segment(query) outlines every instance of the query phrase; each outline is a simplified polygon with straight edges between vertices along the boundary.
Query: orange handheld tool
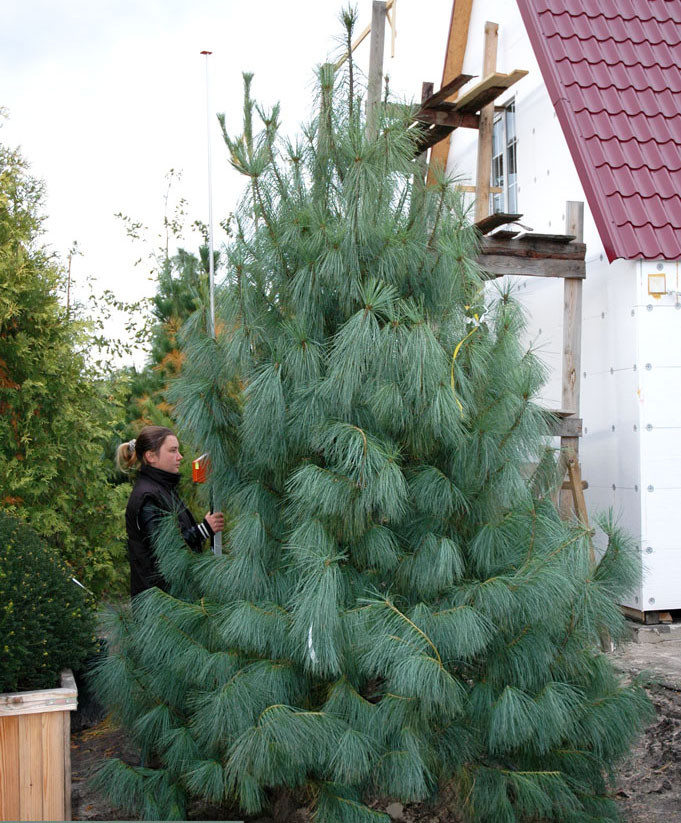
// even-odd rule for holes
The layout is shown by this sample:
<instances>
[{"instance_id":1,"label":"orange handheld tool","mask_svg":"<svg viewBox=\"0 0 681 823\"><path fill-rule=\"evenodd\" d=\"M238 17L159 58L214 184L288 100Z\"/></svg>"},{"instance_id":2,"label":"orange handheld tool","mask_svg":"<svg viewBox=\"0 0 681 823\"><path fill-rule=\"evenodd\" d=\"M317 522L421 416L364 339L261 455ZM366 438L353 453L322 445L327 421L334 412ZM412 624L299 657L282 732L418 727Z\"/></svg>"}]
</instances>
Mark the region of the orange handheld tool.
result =
<instances>
[{"instance_id":1,"label":"orange handheld tool","mask_svg":"<svg viewBox=\"0 0 681 823\"><path fill-rule=\"evenodd\" d=\"M202 483L206 482L210 463L208 453L204 453L204 454L192 461L192 478L194 483Z\"/></svg>"}]
</instances>

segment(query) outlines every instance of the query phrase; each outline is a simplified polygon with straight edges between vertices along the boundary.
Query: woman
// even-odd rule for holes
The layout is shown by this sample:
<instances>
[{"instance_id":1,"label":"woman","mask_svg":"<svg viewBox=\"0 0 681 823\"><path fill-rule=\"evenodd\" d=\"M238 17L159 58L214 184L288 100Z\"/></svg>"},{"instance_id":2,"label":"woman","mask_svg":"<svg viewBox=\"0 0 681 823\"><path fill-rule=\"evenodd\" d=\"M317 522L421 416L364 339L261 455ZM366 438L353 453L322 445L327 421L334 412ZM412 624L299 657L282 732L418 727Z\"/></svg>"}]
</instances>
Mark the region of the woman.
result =
<instances>
[{"instance_id":1,"label":"woman","mask_svg":"<svg viewBox=\"0 0 681 823\"><path fill-rule=\"evenodd\" d=\"M176 512L183 539L193 551L200 552L205 540L224 529L224 518L221 512L207 513L202 523L198 524L177 493L177 487L180 479L179 468L182 458L177 437L169 428L158 426L145 426L136 439L122 444L117 451L116 460L119 469L126 472L140 463L139 473L126 508L126 528L128 540L128 551L131 573L131 598L154 585L166 591L168 584L159 571L152 545L152 538L163 512Z\"/></svg>"}]
</instances>

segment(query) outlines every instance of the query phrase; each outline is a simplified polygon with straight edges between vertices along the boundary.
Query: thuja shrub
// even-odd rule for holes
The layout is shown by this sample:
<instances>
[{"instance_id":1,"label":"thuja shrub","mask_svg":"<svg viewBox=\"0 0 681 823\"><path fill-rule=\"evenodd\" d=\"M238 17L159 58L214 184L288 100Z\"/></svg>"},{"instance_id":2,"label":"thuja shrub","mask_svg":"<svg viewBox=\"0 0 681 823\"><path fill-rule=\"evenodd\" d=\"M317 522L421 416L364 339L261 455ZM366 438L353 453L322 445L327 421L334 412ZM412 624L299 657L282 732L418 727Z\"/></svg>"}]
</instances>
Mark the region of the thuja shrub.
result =
<instances>
[{"instance_id":1,"label":"thuja shrub","mask_svg":"<svg viewBox=\"0 0 681 823\"><path fill-rule=\"evenodd\" d=\"M72 579L70 571L55 551L28 525L0 511L0 660L0 692L7 692L56 687L62 668L78 669L94 647L94 609L90 598Z\"/></svg>"}]
</instances>

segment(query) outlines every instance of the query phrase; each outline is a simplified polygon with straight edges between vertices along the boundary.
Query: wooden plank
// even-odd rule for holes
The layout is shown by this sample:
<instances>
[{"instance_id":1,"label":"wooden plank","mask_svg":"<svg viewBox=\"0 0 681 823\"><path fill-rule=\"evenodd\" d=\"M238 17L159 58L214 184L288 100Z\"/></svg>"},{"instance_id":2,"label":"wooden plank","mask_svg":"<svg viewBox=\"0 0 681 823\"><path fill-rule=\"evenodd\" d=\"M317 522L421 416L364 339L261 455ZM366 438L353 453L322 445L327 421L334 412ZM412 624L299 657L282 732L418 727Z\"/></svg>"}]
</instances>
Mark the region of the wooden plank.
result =
<instances>
[{"instance_id":1,"label":"wooden plank","mask_svg":"<svg viewBox=\"0 0 681 823\"><path fill-rule=\"evenodd\" d=\"M620 606L620 609L624 615L626 617L641 623L645 622L645 614L644 612L634 608L626 606Z\"/></svg>"},{"instance_id":2,"label":"wooden plank","mask_svg":"<svg viewBox=\"0 0 681 823\"><path fill-rule=\"evenodd\" d=\"M452 131L451 127L433 125L421 135L416 143L415 150L416 156L421 154L447 137ZM431 177L430 167L429 166L428 179Z\"/></svg>"},{"instance_id":3,"label":"wooden plank","mask_svg":"<svg viewBox=\"0 0 681 823\"><path fill-rule=\"evenodd\" d=\"M456 128L461 127L477 129L479 125L479 116L475 114L463 114L456 112L450 112L424 109L420 109L413 117L417 122L447 126L449 127L450 131Z\"/></svg>"},{"instance_id":4,"label":"wooden plank","mask_svg":"<svg viewBox=\"0 0 681 823\"><path fill-rule=\"evenodd\" d=\"M64 820L64 792L65 788L64 775L64 718L69 716L68 712L52 712L39 715L41 719L43 769L42 780L42 792L44 819L53 821Z\"/></svg>"},{"instance_id":5,"label":"wooden plank","mask_svg":"<svg viewBox=\"0 0 681 823\"><path fill-rule=\"evenodd\" d=\"M502 230L504 229L494 232L493 236L499 240L508 240L512 239L520 233L518 231L508 230ZM495 192L496 190L493 186L490 191Z\"/></svg>"},{"instance_id":6,"label":"wooden plank","mask_svg":"<svg viewBox=\"0 0 681 823\"><path fill-rule=\"evenodd\" d=\"M531 242L527 239L521 241L517 238L507 240L500 237L498 233L482 237L480 244L480 251L485 254L501 254L513 257L523 257L539 259L585 261L586 246L582 243L573 242L565 244L539 239Z\"/></svg>"},{"instance_id":7,"label":"wooden plank","mask_svg":"<svg viewBox=\"0 0 681 823\"><path fill-rule=\"evenodd\" d=\"M0 694L0 717L26 715L38 712L43 712L73 710L77 707L77 689L73 688L62 688Z\"/></svg>"},{"instance_id":8,"label":"wooden plank","mask_svg":"<svg viewBox=\"0 0 681 823\"><path fill-rule=\"evenodd\" d=\"M425 182L425 178L427 173L427 159L424 152L420 152L417 156L416 164L419 170L419 178ZM434 86L433 82L422 82L422 101L428 99L432 94Z\"/></svg>"},{"instance_id":9,"label":"wooden plank","mask_svg":"<svg viewBox=\"0 0 681 823\"><path fill-rule=\"evenodd\" d=\"M78 706L74 706L70 710L63 713L63 717L62 725L63 735L62 750L64 787L63 791L64 811L64 820L70 821L72 816L71 795L72 786L71 777L71 712ZM77 686L73 673L70 669L66 669L61 672L61 687L69 690L75 692L77 701Z\"/></svg>"},{"instance_id":10,"label":"wooden plank","mask_svg":"<svg viewBox=\"0 0 681 823\"><path fill-rule=\"evenodd\" d=\"M498 87L494 86L480 92L476 98L468 104L464 106L459 105L455 106L455 110L464 113L472 114L478 112L482 113L482 110L488 106L493 115L496 113L497 107L493 105L494 101L508 90L504 86Z\"/></svg>"},{"instance_id":11,"label":"wooden plank","mask_svg":"<svg viewBox=\"0 0 681 823\"><path fill-rule=\"evenodd\" d=\"M571 408L579 412L580 406L581 352L582 322L582 281L566 279L564 285L562 379L561 404L563 408ZM581 244L583 238L583 228L584 206L583 202L569 201L566 205L566 229L568 234L576 237ZM572 460L576 466L579 472L579 438L572 436L562 436L561 441L561 451L568 456L568 476ZM569 511L569 498L567 492L562 492L560 499L560 509L565 517ZM572 494L576 514L580 517L579 506L582 502Z\"/></svg>"},{"instance_id":12,"label":"wooden plank","mask_svg":"<svg viewBox=\"0 0 681 823\"><path fill-rule=\"evenodd\" d=\"M70 712L64 712L63 717L63 739L62 748L64 784L63 796L64 802L64 820L70 821L72 817L71 795L72 791L71 758L71 716Z\"/></svg>"},{"instance_id":13,"label":"wooden plank","mask_svg":"<svg viewBox=\"0 0 681 823\"><path fill-rule=\"evenodd\" d=\"M584 261L568 259L555 259L510 256L506 254L483 254L477 256L476 261L483 271L495 278L508 275L521 276L571 278L578 278L583 279L585 275L585 265Z\"/></svg>"},{"instance_id":14,"label":"wooden plank","mask_svg":"<svg viewBox=\"0 0 681 823\"><path fill-rule=\"evenodd\" d=\"M525 70L515 70L508 74L497 72L493 68L488 71L483 70L483 79L459 98L456 106L457 110L468 110L479 111L481 107L479 101L484 101L488 104L499 96L529 73ZM489 89L497 89L496 97L489 98ZM497 25L486 23L486 30L488 25Z\"/></svg>"},{"instance_id":15,"label":"wooden plank","mask_svg":"<svg viewBox=\"0 0 681 823\"><path fill-rule=\"evenodd\" d=\"M474 223L478 222L489 215L490 206L489 201L490 195L492 150L494 107L492 103L479 107L480 113L480 121L478 131L478 144L477 148L475 214ZM487 21L484 28L483 76L489 80L490 76L495 76L498 41L498 24ZM460 110L465 100L470 99L468 95L464 95L457 101L457 110ZM477 84L474 88L479 89L481 84Z\"/></svg>"},{"instance_id":16,"label":"wooden plank","mask_svg":"<svg viewBox=\"0 0 681 823\"><path fill-rule=\"evenodd\" d=\"M574 235L566 234L547 234L529 231L531 232L524 232L518 236L517 240L528 242L545 241L562 244L567 244L577 239Z\"/></svg>"},{"instance_id":17,"label":"wooden plank","mask_svg":"<svg viewBox=\"0 0 681 823\"><path fill-rule=\"evenodd\" d=\"M571 489L571 485L568 480L562 483L561 489L570 491ZM589 487L589 483L583 480L581 485L583 490L587 490Z\"/></svg>"},{"instance_id":18,"label":"wooden plank","mask_svg":"<svg viewBox=\"0 0 681 823\"><path fill-rule=\"evenodd\" d=\"M441 84L442 87L461 74L467 45L471 13L473 0L453 0L447 44ZM431 151L429 172L427 180L428 185L435 184L436 178L435 169L446 170L451 134L444 139L434 145Z\"/></svg>"},{"instance_id":19,"label":"wooden plank","mask_svg":"<svg viewBox=\"0 0 681 823\"><path fill-rule=\"evenodd\" d=\"M518 221L523 215L521 214L513 214L497 212L482 218L474 223L475 228L484 236L494 229L499 227L499 226Z\"/></svg>"},{"instance_id":20,"label":"wooden plank","mask_svg":"<svg viewBox=\"0 0 681 823\"><path fill-rule=\"evenodd\" d=\"M429 95L422 103L422 109L434 108L444 103L461 88L473 79L475 75L459 74L440 88L439 92ZM450 103L454 107L454 103Z\"/></svg>"},{"instance_id":21,"label":"wooden plank","mask_svg":"<svg viewBox=\"0 0 681 823\"><path fill-rule=\"evenodd\" d=\"M5 821L18 820L20 815L19 788L19 717L0 717L0 819Z\"/></svg>"},{"instance_id":22,"label":"wooden plank","mask_svg":"<svg viewBox=\"0 0 681 823\"><path fill-rule=\"evenodd\" d=\"M583 422L581 418L575 417L559 418L554 421L550 428L550 435L555 436L577 438L581 437L583 433Z\"/></svg>"},{"instance_id":23,"label":"wooden plank","mask_svg":"<svg viewBox=\"0 0 681 823\"><path fill-rule=\"evenodd\" d=\"M356 38L351 45L351 51L354 52L357 48L371 32L371 25L369 25ZM340 68L349 57L349 53L347 51L337 62L334 67L336 71ZM394 4L395 0L386 0L386 14L391 9Z\"/></svg>"},{"instance_id":24,"label":"wooden plank","mask_svg":"<svg viewBox=\"0 0 681 823\"><path fill-rule=\"evenodd\" d=\"M366 129L369 139L374 139L377 133L378 107L382 98L382 88L386 14L386 3L382 0L373 0L372 7L372 14L369 69L367 96L367 114Z\"/></svg>"},{"instance_id":25,"label":"wooden plank","mask_svg":"<svg viewBox=\"0 0 681 823\"><path fill-rule=\"evenodd\" d=\"M36 821L43 820L42 787L42 719L40 714L32 714L21 717L19 735L19 770L20 820Z\"/></svg>"}]
</instances>

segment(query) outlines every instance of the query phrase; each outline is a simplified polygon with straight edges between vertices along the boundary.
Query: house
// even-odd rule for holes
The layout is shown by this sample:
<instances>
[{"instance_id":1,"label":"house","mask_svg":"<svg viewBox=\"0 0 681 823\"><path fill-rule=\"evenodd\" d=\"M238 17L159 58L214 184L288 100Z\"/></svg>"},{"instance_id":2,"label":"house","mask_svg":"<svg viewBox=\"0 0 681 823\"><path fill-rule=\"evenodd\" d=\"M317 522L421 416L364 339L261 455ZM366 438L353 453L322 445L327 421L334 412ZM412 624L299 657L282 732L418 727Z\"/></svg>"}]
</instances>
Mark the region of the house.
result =
<instances>
[{"instance_id":1,"label":"house","mask_svg":"<svg viewBox=\"0 0 681 823\"><path fill-rule=\"evenodd\" d=\"M642 586L623 604L639 618L655 619L655 613L681 608L681 448L681 71L681 3L661 0L473 0L461 72L482 76L485 21L498 23L497 68L501 73L523 68L529 73L495 100L492 159L492 210L523 213L522 221L538 233L565 233L566 200L585 201L586 276L583 288L583 328L581 370L581 416L584 424L579 453L590 511L614 509L620 523L639 542L644 573ZM562 283L554 277L516 279L518 294L528 310L530 336L552 373L542 399L547 408L560 408L563 300ZM475 181L478 132L461 127L452 133L446 168L469 183Z\"/></svg>"}]
</instances>

